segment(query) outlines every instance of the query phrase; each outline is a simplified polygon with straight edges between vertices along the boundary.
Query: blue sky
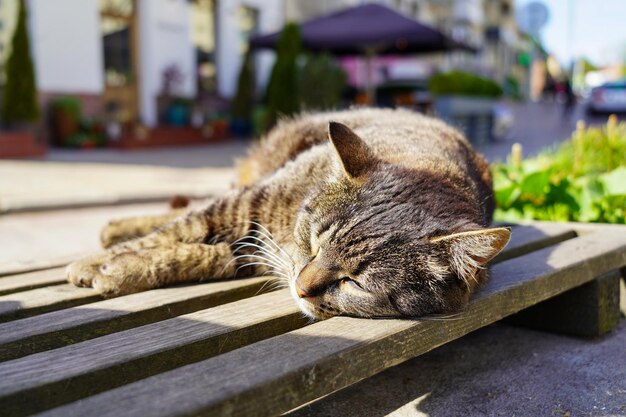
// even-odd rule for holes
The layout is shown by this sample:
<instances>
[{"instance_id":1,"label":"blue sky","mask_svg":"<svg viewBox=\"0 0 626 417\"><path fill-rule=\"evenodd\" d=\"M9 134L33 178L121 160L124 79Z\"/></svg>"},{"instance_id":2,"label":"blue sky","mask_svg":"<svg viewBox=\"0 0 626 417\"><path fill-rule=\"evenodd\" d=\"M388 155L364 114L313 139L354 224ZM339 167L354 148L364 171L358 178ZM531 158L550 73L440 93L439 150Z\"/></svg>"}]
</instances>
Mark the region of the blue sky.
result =
<instances>
[{"instance_id":1,"label":"blue sky","mask_svg":"<svg viewBox=\"0 0 626 417\"><path fill-rule=\"evenodd\" d=\"M626 0L541 0L550 9L550 18L542 33L542 38L547 49L555 54L561 62L568 63L572 57L587 56L597 65L603 65L626 60ZM516 0L516 4L519 8L533 0Z\"/></svg>"}]
</instances>

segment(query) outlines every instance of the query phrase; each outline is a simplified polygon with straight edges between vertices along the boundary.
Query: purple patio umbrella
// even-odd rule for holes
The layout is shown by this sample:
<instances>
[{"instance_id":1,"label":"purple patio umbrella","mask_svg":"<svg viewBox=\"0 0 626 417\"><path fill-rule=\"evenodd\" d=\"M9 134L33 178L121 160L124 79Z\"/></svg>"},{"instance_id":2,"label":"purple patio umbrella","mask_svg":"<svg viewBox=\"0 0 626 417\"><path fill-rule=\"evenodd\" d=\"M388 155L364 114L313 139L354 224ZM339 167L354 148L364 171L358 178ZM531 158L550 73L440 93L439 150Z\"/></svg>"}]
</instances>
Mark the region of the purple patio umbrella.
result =
<instances>
[{"instance_id":1,"label":"purple patio umbrella","mask_svg":"<svg viewBox=\"0 0 626 417\"><path fill-rule=\"evenodd\" d=\"M300 23L303 47L311 51L326 51L335 55L359 55L369 50L373 50L378 54L411 54L442 51L457 49L474 50L469 46L453 40L441 32L379 4L366 4L316 18ZM250 44L252 48L275 48L282 32L252 37Z\"/></svg>"},{"instance_id":2,"label":"purple patio umbrella","mask_svg":"<svg viewBox=\"0 0 626 417\"><path fill-rule=\"evenodd\" d=\"M319 52L325 51L335 55L345 56L350 55L366 55L368 71L371 77L371 60L374 56L383 54L390 55L413 54L447 51L456 49L472 51L475 49L450 38L441 32L407 17L389 8L376 4L366 4L309 20L300 24L303 47L308 51ZM280 32L255 37L250 40L250 46L254 49L266 48L275 49L282 33ZM370 93L374 91L370 78L368 81Z\"/></svg>"}]
</instances>

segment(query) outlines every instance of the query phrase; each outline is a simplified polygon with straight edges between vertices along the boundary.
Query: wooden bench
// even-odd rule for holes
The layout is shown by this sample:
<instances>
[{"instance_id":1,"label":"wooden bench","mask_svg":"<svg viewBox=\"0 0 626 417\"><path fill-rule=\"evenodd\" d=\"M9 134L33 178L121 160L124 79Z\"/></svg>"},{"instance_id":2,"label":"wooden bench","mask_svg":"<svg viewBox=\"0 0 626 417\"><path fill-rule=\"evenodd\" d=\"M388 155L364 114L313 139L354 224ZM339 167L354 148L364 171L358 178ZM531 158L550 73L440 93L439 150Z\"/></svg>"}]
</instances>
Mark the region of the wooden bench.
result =
<instances>
[{"instance_id":1,"label":"wooden bench","mask_svg":"<svg viewBox=\"0 0 626 417\"><path fill-rule=\"evenodd\" d=\"M401 320L397 319L374 320L340 317L313 323L303 318L286 289L266 293L267 277L242 279L160 289L104 301L90 289L77 289L65 283L62 267L0 277L0 415L21 416L36 413L48 416L90 416L277 415L326 395L506 317L514 323L582 336L598 336L611 330L619 319L619 273L626 265L626 227L569 224L531 223L513 227L512 241L492 266L492 278L463 313L444 319Z\"/></svg>"}]
</instances>

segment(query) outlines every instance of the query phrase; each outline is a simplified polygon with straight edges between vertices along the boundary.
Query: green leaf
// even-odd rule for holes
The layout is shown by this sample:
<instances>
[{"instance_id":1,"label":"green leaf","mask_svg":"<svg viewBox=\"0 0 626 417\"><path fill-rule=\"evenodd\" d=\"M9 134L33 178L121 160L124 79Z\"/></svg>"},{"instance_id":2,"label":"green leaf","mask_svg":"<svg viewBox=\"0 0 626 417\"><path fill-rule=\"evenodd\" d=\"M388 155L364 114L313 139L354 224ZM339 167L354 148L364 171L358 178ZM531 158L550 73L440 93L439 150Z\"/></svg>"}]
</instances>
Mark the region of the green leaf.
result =
<instances>
[{"instance_id":1,"label":"green leaf","mask_svg":"<svg viewBox=\"0 0 626 417\"><path fill-rule=\"evenodd\" d=\"M522 193L530 194L537 197L541 197L547 193L549 189L550 179L550 171L536 171L522 179L520 186Z\"/></svg>"},{"instance_id":2,"label":"green leaf","mask_svg":"<svg viewBox=\"0 0 626 417\"><path fill-rule=\"evenodd\" d=\"M603 185L606 194L615 196L622 195L626 195L626 167L622 166L606 174L600 175L599 180Z\"/></svg>"}]
</instances>

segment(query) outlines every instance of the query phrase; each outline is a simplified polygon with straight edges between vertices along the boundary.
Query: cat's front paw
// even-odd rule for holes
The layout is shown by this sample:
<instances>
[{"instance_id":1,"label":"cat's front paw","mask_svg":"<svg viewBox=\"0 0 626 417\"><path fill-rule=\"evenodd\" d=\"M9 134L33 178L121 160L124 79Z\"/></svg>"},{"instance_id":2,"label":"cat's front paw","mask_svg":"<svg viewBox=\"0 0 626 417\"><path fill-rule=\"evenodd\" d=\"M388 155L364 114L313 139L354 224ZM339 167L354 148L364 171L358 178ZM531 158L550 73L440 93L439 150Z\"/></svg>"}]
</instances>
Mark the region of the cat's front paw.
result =
<instances>
[{"instance_id":1,"label":"cat's front paw","mask_svg":"<svg viewBox=\"0 0 626 417\"><path fill-rule=\"evenodd\" d=\"M100 267L106 259L106 255L95 255L69 264L66 268L66 272L67 280L72 284L79 287L92 287L93 280L99 273Z\"/></svg>"},{"instance_id":2,"label":"cat's front paw","mask_svg":"<svg viewBox=\"0 0 626 417\"><path fill-rule=\"evenodd\" d=\"M68 281L76 286L93 288L103 295L108 297L128 294L154 288L155 284L151 278L151 271L145 260L135 253L123 253L121 254L108 254L91 257L70 264L66 269Z\"/></svg>"}]
</instances>

